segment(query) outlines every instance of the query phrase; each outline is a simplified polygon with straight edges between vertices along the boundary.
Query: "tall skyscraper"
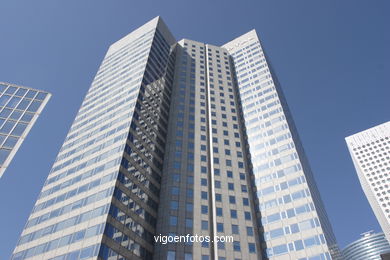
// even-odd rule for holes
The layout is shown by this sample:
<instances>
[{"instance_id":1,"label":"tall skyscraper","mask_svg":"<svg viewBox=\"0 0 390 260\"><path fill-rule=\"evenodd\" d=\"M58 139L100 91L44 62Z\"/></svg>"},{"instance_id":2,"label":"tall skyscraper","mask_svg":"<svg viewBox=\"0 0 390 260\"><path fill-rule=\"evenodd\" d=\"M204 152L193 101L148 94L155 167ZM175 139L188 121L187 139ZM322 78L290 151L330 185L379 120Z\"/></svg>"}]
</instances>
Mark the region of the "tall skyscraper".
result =
<instances>
[{"instance_id":1,"label":"tall skyscraper","mask_svg":"<svg viewBox=\"0 0 390 260\"><path fill-rule=\"evenodd\" d=\"M381 254L388 253L390 252L390 245L383 233L375 233L372 231L362 233L362 237L346 246L342 251L344 259L349 260L381 260Z\"/></svg>"},{"instance_id":2,"label":"tall skyscraper","mask_svg":"<svg viewBox=\"0 0 390 260\"><path fill-rule=\"evenodd\" d=\"M117 259L265 259L331 259L339 256L336 242L281 91L268 65L255 32L250 32L221 47L185 39L177 42L161 19L157 17L112 45L109 49L63 145L12 256L12 260L33 258L40 259ZM155 240L156 235L168 238L192 236L211 236L211 240L186 241L165 244ZM233 238L224 243L212 238L224 235Z\"/></svg>"},{"instance_id":3,"label":"tall skyscraper","mask_svg":"<svg viewBox=\"0 0 390 260\"><path fill-rule=\"evenodd\" d=\"M224 45L234 61L234 68L238 91L240 96L240 106L243 116L243 125L245 126L257 197L261 221L268 258L273 259L321 259L340 258L340 253L334 235L309 165L288 107L280 86L262 48L256 32L253 30Z\"/></svg>"},{"instance_id":4,"label":"tall skyscraper","mask_svg":"<svg viewBox=\"0 0 390 260\"><path fill-rule=\"evenodd\" d=\"M0 82L0 178L12 160L24 140L48 101L51 95L45 91L37 90L3 82Z\"/></svg>"},{"instance_id":5,"label":"tall skyscraper","mask_svg":"<svg viewBox=\"0 0 390 260\"><path fill-rule=\"evenodd\" d=\"M390 241L390 175L390 121L350 136L345 138L354 165L363 190L388 241Z\"/></svg>"}]
</instances>

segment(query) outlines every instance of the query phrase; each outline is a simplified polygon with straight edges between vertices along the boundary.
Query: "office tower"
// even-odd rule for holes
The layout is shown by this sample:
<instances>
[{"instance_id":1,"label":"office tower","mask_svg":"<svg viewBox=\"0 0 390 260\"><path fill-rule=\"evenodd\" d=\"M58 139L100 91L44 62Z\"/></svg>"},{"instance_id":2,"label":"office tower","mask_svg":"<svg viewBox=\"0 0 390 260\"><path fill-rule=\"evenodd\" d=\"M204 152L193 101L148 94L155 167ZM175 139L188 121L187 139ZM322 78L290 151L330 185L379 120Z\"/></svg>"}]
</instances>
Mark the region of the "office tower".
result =
<instances>
[{"instance_id":1,"label":"office tower","mask_svg":"<svg viewBox=\"0 0 390 260\"><path fill-rule=\"evenodd\" d=\"M363 190L388 241L390 241L390 191L389 184L390 178L389 174L390 170L390 121L347 137L345 139L354 165Z\"/></svg>"},{"instance_id":2,"label":"office tower","mask_svg":"<svg viewBox=\"0 0 390 260\"><path fill-rule=\"evenodd\" d=\"M161 19L157 17L112 45L109 49L62 147L14 252L12 259L166 259L263 259L267 256L271 259L330 259L338 253L334 237L282 95L271 74L254 31L221 47L185 39L176 41ZM234 240L227 242L210 241L167 243L156 242L154 235L170 238L181 236L231 236ZM246 73L254 73L249 81L243 78L239 50L250 63ZM244 109L252 107L242 97L249 88L253 90L256 112ZM270 167L259 170L259 163L264 163L258 153L262 148ZM265 73L267 79L252 80L257 74ZM254 138L254 132L269 135ZM242 86L246 81L252 84L250 88ZM266 144L258 149L259 139ZM250 130L256 125L260 126L257 131ZM252 121L255 113L258 123Z\"/></svg>"},{"instance_id":3,"label":"office tower","mask_svg":"<svg viewBox=\"0 0 390 260\"><path fill-rule=\"evenodd\" d=\"M241 103L240 108L243 114L255 183L257 196L261 219L261 225L264 231L264 238L266 246L266 254L269 259L321 259L340 258L340 253L312 173L279 83L268 61L255 31L253 30L224 45L233 59L236 80Z\"/></svg>"},{"instance_id":4,"label":"office tower","mask_svg":"<svg viewBox=\"0 0 390 260\"><path fill-rule=\"evenodd\" d=\"M374 233L373 231L369 231L362 234L361 233L362 237L346 246L342 251L342 256L343 254L344 259L353 260L381 260L381 254L390 252L390 245L383 233Z\"/></svg>"},{"instance_id":5,"label":"office tower","mask_svg":"<svg viewBox=\"0 0 390 260\"><path fill-rule=\"evenodd\" d=\"M50 94L46 92L12 84L0 82L0 179L1 177L13 158L43 109L50 98Z\"/></svg>"}]
</instances>

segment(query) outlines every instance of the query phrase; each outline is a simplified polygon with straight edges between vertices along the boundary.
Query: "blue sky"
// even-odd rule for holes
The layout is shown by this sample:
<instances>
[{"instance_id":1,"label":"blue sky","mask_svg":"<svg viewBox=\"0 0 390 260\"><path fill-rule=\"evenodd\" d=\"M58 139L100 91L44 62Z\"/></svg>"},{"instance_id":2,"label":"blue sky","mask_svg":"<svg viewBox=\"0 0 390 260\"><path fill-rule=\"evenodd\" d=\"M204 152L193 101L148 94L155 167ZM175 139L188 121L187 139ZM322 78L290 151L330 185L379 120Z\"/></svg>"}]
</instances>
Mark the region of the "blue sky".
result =
<instances>
[{"instance_id":1,"label":"blue sky","mask_svg":"<svg viewBox=\"0 0 390 260\"><path fill-rule=\"evenodd\" d=\"M157 15L161 15L177 39L186 38L220 45L252 29L256 29L259 35L284 91L317 181L324 202L339 244L343 247L359 237L360 233L373 229L379 231L379 226L361 189L344 141L344 137L384 122L390 120L390 33L388 29L390 2L385 0L367 1L352 0L338 1L264 0L246 1L130 1L126 0L106 1L93 0L73 1L38 1L4 0L0 2L0 80L45 90L54 95L0 181L0 259L8 259L14 247L60 147L87 90L109 45Z\"/></svg>"}]
</instances>

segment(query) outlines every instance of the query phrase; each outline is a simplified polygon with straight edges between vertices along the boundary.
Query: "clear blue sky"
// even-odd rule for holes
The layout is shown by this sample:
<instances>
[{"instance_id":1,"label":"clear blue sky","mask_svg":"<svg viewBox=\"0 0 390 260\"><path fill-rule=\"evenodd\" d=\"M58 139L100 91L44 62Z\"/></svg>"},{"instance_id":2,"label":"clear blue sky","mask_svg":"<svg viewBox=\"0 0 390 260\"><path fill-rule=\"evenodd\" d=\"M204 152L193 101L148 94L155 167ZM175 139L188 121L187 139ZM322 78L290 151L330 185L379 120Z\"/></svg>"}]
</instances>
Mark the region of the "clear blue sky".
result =
<instances>
[{"instance_id":1,"label":"clear blue sky","mask_svg":"<svg viewBox=\"0 0 390 260\"><path fill-rule=\"evenodd\" d=\"M161 15L177 39L186 38L220 45L254 28L258 33L283 88L316 178L324 202L339 243L342 247L358 238L360 233L373 229L379 232L379 226L361 189L344 141L344 137L386 121L390 120L390 30L389 1L327 0L302 0L210 1L131 1L127 0L105 1L92 0L74 1L39 1L3 0L0 4L0 80L49 91L54 95L0 181L0 259L8 259L24 226L38 194L85 94L109 45L157 15Z\"/></svg>"}]
</instances>

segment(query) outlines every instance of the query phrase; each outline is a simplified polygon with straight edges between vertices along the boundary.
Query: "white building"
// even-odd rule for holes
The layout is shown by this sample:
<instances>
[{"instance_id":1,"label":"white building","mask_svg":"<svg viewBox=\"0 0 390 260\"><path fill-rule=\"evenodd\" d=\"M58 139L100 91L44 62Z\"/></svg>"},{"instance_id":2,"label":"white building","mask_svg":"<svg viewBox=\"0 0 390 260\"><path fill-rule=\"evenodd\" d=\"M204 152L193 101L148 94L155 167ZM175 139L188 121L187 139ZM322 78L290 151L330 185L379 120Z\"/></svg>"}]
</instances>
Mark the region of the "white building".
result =
<instances>
[{"instance_id":1,"label":"white building","mask_svg":"<svg viewBox=\"0 0 390 260\"><path fill-rule=\"evenodd\" d=\"M339 259L339 249L307 159L281 87L267 57L255 30L253 30L223 45L232 56L244 120L257 192L257 197L266 248L266 256L270 259L297 259L301 260L312 259Z\"/></svg>"},{"instance_id":2,"label":"white building","mask_svg":"<svg viewBox=\"0 0 390 260\"><path fill-rule=\"evenodd\" d=\"M350 136L345 139L360 181L362 188L387 239L390 241L390 121Z\"/></svg>"}]
</instances>

